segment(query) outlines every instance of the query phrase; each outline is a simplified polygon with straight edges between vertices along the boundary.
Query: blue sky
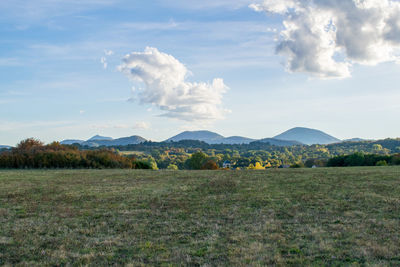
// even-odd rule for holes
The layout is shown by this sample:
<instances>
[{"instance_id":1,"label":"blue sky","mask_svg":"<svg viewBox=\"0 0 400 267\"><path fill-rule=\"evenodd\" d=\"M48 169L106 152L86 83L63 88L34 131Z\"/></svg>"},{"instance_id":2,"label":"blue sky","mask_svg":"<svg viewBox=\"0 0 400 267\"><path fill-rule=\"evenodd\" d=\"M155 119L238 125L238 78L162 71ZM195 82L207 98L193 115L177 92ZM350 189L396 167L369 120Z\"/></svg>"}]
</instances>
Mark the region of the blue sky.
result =
<instances>
[{"instance_id":1,"label":"blue sky","mask_svg":"<svg viewBox=\"0 0 400 267\"><path fill-rule=\"evenodd\" d=\"M96 134L117 137L139 135L152 140L161 141L184 130L208 129L227 136L240 135L255 138L270 137L295 126L303 126L322 130L339 138L383 138L400 136L400 85L399 43L394 34L398 30L394 26L374 35L375 29L364 36L352 37L352 32L340 35L341 18L363 16L365 8L371 13L379 2L370 0L372 7L357 7L352 11L340 4L327 7L314 0L321 13L331 14L339 29L334 31L336 47L324 47L333 32L325 31L313 38L304 33L311 29L314 34L320 26L308 23L305 18L316 16L314 10L295 5L289 0L273 4L269 1L175 0L142 1L106 0L30 0L0 1L0 144L14 145L24 138L35 137L47 142L66 139L87 139ZM393 10L379 14L387 24L397 15L397 1L382 1L389 4L378 9ZM361 38L366 38L363 42L373 48L373 54L356 44ZM214 79L222 79L225 88L220 90L213 83ZM166 79L156 76L164 71L172 85L165 87ZM168 58L172 62L167 71L160 62ZM173 91L178 87L186 92L183 96ZM287 28L291 23L300 27L291 30ZM126 60L125 72L121 70L124 56ZM175 78L183 71L186 75L181 79ZM138 66L143 63L147 66L139 72ZM364 21L363 29L372 23ZM210 117L203 118L204 113L211 113ZM147 47L155 49L148 53ZM288 16L294 11L297 16ZM101 61L107 62L106 69Z\"/></svg>"}]
</instances>

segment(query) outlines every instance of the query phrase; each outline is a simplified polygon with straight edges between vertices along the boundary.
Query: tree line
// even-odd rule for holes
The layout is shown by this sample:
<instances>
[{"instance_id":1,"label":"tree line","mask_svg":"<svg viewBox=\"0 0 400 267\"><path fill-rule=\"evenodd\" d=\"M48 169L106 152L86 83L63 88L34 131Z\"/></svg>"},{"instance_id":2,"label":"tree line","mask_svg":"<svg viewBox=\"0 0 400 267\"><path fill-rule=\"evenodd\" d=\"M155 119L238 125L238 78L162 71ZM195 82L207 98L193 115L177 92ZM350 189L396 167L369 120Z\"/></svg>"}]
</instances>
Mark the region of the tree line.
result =
<instances>
[{"instance_id":1,"label":"tree line","mask_svg":"<svg viewBox=\"0 0 400 267\"><path fill-rule=\"evenodd\" d=\"M386 155L366 154L358 152L353 154L347 155L343 155L334 157L328 160L327 165L329 167L342 167L363 166L381 166L396 165L400 165L400 154L390 155Z\"/></svg>"},{"instance_id":2,"label":"tree line","mask_svg":"<svg viewBox=\"0 0 400 267\"><path fill-rule=\"evenodd\" d=\"M30 168L28 169L47 168L97 168L95 169L108 168L135 169L151 169L151 165L147 162L138 160L134 157L128 157L119 155L116 151L103 149L97 150L80 150L76 147L63 145L57 142L45 145L40 141L32 138L29 138L20 142L16 147L10 150L2 151L0 154L0 168L19 169Z\"/></svg>"},{"instance_id":3,"label":"tree line","mask_svg":"<svg viewBox=\"0 0 400 267\"><path fill-rule=\"evenodd\" d=\"M218 144L212 145L203 142L187 140L178 142L145 142L140 144L114 147L91 148L77 144L71 145L62 145L57 142L46 145L36 139L28 139L19 143L15 149L0 151L0 168L121 168L144 169L169 169L173 170L182 169L194 170L209 169L220 169L227 165L234 169L249 169L260 170L268 168L290 167L294 168L309 167L327 167L394 165L400 165L400 139L389 139L378 141L350 142L328 145L314 145L310 146L300 145L285 147L271 145L267 143L257 143L237 145Z\"/></svg>"}]
</instances>

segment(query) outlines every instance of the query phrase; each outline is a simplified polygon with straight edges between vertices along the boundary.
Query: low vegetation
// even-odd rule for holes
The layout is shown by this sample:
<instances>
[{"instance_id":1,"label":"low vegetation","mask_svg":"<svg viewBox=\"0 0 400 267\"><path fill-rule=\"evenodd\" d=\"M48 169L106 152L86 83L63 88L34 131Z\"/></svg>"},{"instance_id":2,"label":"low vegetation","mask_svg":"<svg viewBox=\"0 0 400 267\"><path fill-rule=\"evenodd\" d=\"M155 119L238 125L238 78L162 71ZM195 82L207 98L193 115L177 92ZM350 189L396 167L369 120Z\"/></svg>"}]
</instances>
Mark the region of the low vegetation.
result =
<instances>
[{"instance_id":1,"label":"low vegetation","mask_svg":"<svg viewBox=\"0 0 400 267\"><path fill-rule=\"evenodd\" d=\"M349 142L328 145L296 146L274 146L267 143L255 142L250 144L236 145L215 144L211 145L199 141L187 140L176 142L166 142L162 143L146 142L136 145L132 145L112 147L90 147L77 144L71 145L62 145L57 142L46 145L35 139L28 139L21 142L16 148L0 150L0 168L115 168L189 170L214 170L224 168L236 169L259 170L270 168L336 167L359 166L377 166L400 165L400 140L392 139L377 141Z\"/></svg>"},{"instance_id":2,"label":"low vegetation","mask_svg":"<svg viewBox=\"0 0 400 267\"><path fill-rule=\"evenodd\" d=\"M357 153L353 153L355 154L339 156L330 159L327 164L328 167L344 167L365 166L381 166L396 165L400 165L400 154L392 155L379 155L371 154Z\"/></svg>"},{"instance_id":3,"label":"low vegetation","mask_svg":"<svg viewBox=\"0 0 400 267\"><path fill-rule=\"evenodd\" d=\"M254 169L257 163L263 168L277 168L283 166L304 167L325 167L330 159L337 156L348 155L356 153L371 154L379 156L385 156L400 155L400 139L388 139L376 141L344 142L327 145L311 145L277 146L261 142L253 142L249 144L238 144L234 145L224 144L208 144L204 142L191 140L185 140L177 142L145 142L137 145L117 146L113 148L125 154L131 151L141 160L151 162L160 169L166 169L171 165L177 166L180 169L193 169L193 164L190 163L190 158L194 153L199 152L205 153L208 159L215 162L218 167L222 169L224 162L229 161L232 168L249 169ZM77 145L81 149L94 149L89 147ZM196 165L194 169L202 169ZM393 164L387 161L388 165Z\"/></svg>"},{"instance_id":4,"label":"low vegetation","mask_svg":"<svg viewBox=\"0 0 400 267\"><path fill-rule=\"evenodd\" d=\"M351 168L287 169L272 169L256 171L168 171L120 170L0 170L0 265L41 266L89 265L96 266L116 265L141 266L258 266L268 265L287 266L400 266L400 167L356 167Z\"/></svg>"},{"instance_id":5,"label":"low vegetation","mask_svg":"<svg viewBox=\"0 0 400 267\"><path fill-rule=\"evenodd\" d=\"M100 169L105 168L136 169L150 169L153 167L148 162L138 161L133 157L125 157L112 150L101 149L97 150L80 150L73 146L67 146L61 145L57 142L47 145L45 145L38 140L32 139L27 139L20 142L17 147L0 153L0 169L10 168L21 169L28 168L33 169L42 168L96 168Z\"/></svg>"}]
</instances>

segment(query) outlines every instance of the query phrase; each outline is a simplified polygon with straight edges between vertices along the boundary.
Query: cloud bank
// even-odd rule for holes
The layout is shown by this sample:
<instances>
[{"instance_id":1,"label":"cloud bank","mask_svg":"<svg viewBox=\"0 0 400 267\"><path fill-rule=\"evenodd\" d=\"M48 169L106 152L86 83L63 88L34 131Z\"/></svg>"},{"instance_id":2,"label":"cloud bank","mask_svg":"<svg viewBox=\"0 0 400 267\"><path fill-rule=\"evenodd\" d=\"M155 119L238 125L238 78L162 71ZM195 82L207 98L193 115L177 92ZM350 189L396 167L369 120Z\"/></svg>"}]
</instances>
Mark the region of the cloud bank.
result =
<instances>
[{"instance_id":1,"label":"cloud bank","mask_svg":"<svg viewBox=\"0 0 400 267\"><path fill-rule=\"evenodd\" d=\"M161 116L188 121L210 122L224 118L224 114L228 111L221 107L223 95L228 89L222 79L216 78L210 83L198 82L188 82L186 79L190 72L184 65L172 56L161 52L155 48L147 47L144 52L134 52L125 56L122 63L118 69L132 80L142 82L145 86L143 90L139 90L137 97L142 104L152 104L165 112Z\"/></svg>"},{"instance_id":2,"label":"cloud bank","mask_svg":"<svg viewBox=\"0 0 400 267\"><path fill-rule=\"evenodd\" d=\"M266 0L249 5L254 11L284 15L283 24L284 28L280 33L280 40L276 50L278 54L284 55L287 59L287 69L291 72L304 72L320 78L345 78L351 76L351 68L353 64L372 65L392 61L399 62L400 56L400 2L393 0L285 0L279 1L271 0Z\"/></svg>"}]
</instances>

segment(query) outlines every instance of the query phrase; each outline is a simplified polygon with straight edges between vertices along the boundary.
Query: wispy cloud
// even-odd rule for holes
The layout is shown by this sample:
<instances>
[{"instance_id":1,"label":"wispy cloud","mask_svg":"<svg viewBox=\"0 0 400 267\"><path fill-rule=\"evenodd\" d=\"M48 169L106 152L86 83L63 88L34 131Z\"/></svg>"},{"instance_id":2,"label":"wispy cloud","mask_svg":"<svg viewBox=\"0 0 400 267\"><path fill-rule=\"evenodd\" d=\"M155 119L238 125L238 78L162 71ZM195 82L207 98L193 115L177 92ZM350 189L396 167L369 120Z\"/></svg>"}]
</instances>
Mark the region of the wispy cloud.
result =
<instances>
[{"instance_id":1,"label":"wispy cloud","mask_svg":"<svg viewBox=\"0 0 400 267\"><path fill-rule=\"evenodd\" d=\"M25 130L23 129L28 130L33 128L52 127L57 127L73 125L75 123L71 121L38 121L20 122L8 121L2 120L4 121L0 121L0 130L2 131L6 131Z\"/></svg>"},{"instance_id":2,"label":"wispy cloud","mask_svg":"<svg viewBox=\"0 0 400 267\"><path fill-rule=\"evenodd\" d=\"M159 1L162 5L169 6L173 6L177 8L192 9L196 10L199 9L208 9L223 8L236 9L247 6L247 5L251 3L251 0L204 0L200 1L196 0L187 0L183 1L177 0L159 0L158 3Z\"/></svg>"},{"instance_id":3,"label":"wispy cloud","mask_svg":"<svg viewBox=\"0 0 400 267\"><path fill-rule=\"evenodd\" d=\"M23 64L20 59L16 58L0 58L0 67L8 67L19 66L23 66Z\"/></svg>"},{"instance_id":4,"label":"wispy cloud","mask_svg":"<svg viewBox=\"0 0 400 267\"><path fill-rule=\"evenodd\" d=\"M145 122L138 122L134 125L133 129L142 130L147 130L151 128L149 127L151 127L149 123Z\"/></svg>"},{"instance_id":5,"label":"wispy cloud","mask_svg":"<svg viewBox=\"0 0 400 267\"><path fill-rule=\"evenodd\" d=\"M0 1L0 13L3 18L11 18L20 22L25 25L46 19L75 14L88 10L94 10L113 5L122 1L118 0L87 0L83 1L79 0L38 0L32 1L14 0L12 1Z\"/></svg>"},{"instance_id":6,"label":"wispy cloud","mask_svg":"<svg viewBox=\"0 0 400 267\"><path fill-rule=\"evenodd\" d=\"M118 28L126 30L144 31L161 30L165 30L176 29L177 27L181 25L173 20L171 20L167 22L129 22L122 23L118 25Z\"/></svg>"}]
</instances>

